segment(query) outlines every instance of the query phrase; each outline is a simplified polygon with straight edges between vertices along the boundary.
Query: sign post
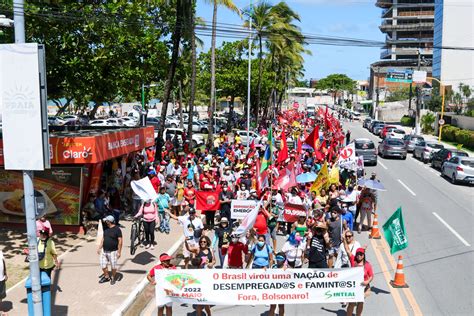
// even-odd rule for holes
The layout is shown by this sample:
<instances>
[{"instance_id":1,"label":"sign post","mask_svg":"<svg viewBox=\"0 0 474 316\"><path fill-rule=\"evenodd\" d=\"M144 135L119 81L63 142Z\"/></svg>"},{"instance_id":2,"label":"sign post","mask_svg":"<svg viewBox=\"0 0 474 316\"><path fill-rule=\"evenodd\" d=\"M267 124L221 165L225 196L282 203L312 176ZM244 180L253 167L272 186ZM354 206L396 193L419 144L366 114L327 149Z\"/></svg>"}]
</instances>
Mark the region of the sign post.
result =
<instances>
[{"instance_id":1,"label":"sign post","mask_svg":"<svg viewBox=\"0 0 474 316\"><path fill-rule=\"evenodd\" d=\"M404 70L401 70L389 69L386 76L385 81L390 82L408 83L412 83L413 81L413 71L408 69Z\"/></svg>"}]
</instances>

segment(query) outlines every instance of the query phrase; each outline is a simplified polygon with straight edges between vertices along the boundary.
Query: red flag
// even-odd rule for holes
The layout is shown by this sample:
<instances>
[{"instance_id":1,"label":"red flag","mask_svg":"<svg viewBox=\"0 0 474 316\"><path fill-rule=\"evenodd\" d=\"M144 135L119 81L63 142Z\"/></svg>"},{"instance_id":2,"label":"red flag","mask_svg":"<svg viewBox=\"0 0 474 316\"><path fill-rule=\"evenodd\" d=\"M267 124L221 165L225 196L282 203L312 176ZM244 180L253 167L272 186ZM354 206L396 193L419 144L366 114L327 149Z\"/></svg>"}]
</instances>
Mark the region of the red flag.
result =
<instances>
[{"instance_id":1,"label":"red flag","mask_svg":"<svg viewBox=\"0 0 474 316\"><path fill-rule=\"evenodd\" d=\"M252 138L251 142L249 146L249 148L251 151L255 151L255 138Z\"/></svg>"},{"instance_id":2,"label":"red flag","mask_svg":"<svg viewBox=\"0 0 474 316\"><path fill-rule=\"evenodd\" d=\"M301 139L299 136L297 139L297 147L296 152L297 154L301 154L302 148L302 144Z\"/></svg>"},{"instance_id":3,"label":"red flag","mask_svg":"<svg viewBox=\"0 0 474 316\"><path fill-rule=\"evenodd\" d=\"M317 124L310 134L305 140L304 142L309 145L315 150L317 150L319 146L319 127Z\"/></svg>"},{"instance_id":4,"label":"red flag","mask_svg":"<svg viewBox=\"0 0 474 316\"><path fill-rule=\"evenodd\" d=\"M197 191L196 194L196 208L197 210L206 211L215 211L220 209L219 194L217 191Z\"/></svg>"},{"instance_id":5,"label":"red flag","mask_svg":"<svg viewBox=\"0 0 474 316\"><path fill-rule=\"evenodd\" d=\"M331 140L331 144L329 150L329 157L328 162L331 162L332 160L333 155L334 151L335 147L334 149L336 143L332 141Z\"/></svg>"},{"instance_id":6,"label":"red flag","mask_svg":"<svg viewBox=\"0 0 474 316\"><path fill-rule=\"evenodd\" d=\"M285 168L281 173L279 177L275 182L275 186L287 191L290 188L297 185L295 171L293 168L291 170L287 168Z\"/></svg>"},{"instance_id":7,"label":"red flag","mask_svg":"<svg viewBox=\"0 0 474 316\"><path fill-rule=\"evenodd\" d=\"M277 159L278 163L282 163L283 162L289 157L288 154L288 149L286 136L284 128L281 134L280 146L280 150L278 154L278 158Z\"/></svg>"}]
</instances>

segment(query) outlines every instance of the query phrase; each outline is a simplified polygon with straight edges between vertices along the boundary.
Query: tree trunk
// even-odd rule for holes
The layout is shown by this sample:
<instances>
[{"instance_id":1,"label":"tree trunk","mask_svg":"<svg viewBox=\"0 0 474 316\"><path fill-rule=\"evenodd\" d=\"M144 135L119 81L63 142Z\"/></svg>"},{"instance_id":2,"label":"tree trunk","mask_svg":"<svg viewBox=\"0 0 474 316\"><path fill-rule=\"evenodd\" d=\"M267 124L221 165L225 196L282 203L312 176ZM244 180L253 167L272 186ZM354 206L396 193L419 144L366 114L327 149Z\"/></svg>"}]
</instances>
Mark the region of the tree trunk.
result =
<instances>
[{"instance_id":1,"label":"tree trunk","mask_svg":"<svg viewBox=\"0 0 474 316\"><path fill-rule=\"evenodd\" d=\"M211 72L211 95L210 99L208 133L208 147L212 149L213 143L213 121L215 109L215 94L216 90L215 65L215 50L216 46L217 10L218 7L217 0L214 0L212 28L211 47L211 66L210 64Z\"/></svg>"},{"instance_id":2,"label":"tree trunk","mask_svg":"<svg viewBox=\"0 0 474 316\"><path fill-rule=\"evenodd\" d=\"M167 76L164 89L163 105L162 105L160 125L156 142L156 148L155 161L160 161L162 157L162 147L163 143L164 123L166 118L169 99L170 99L171 89L173 82L175 74L179 56L179 47L181 39L184 14L184 5L183 0L178 0L176 6L176 22L174 30L172 36L172 42L173 48Z\"/></svg>"},{"instance_id":3,"label":"tree trunk","mask_svg":"<svg viewBox=\"0 0 474 316\"><path fill-rule=\"evenodd\" d=\"M196 76L196 62L197 56L196 52L195 20L195 7L193 2L193 6L191 16L191 23L192 27L191 34L191 70L190 95L188 103L189 114L188 119L188 126L187 139L189 139L189 148L191 149L193 148L192 135L193 131L192 130L192 119L194 111L195 90Z\"/></svg>"},{"instance_id":4,"label":"tree trunk","mask_svg":"<svg viewBox=\"0 0 474 316\"><path fill-rule=\"evenodd\" d=\"M178 113L180 120L179 128L182 130L184 130L183 116L182 117L183 109L182 111L183 106L182 89L182 83L181 79L178 83L179 95L179 104Z\"/></svg>"},{"instance_id":5,"label":"tree trunk","mask_svg":"<svg viewBox=\"0 0 474 316\"><path fill-rule=\"evenodd\" d=\"M229 115L227 125L227 132L229 132L231 131L233 126L234 110L234 106L235 96L233 95L231 95L231 97L229 105Z\"/></svg>"},{"instance_id":6,"label":"tree trunk","mask_svg":"<svg viewBox=\"0 0 474 316\"><path fill-rule=\"evenodd\" d=\"M95 101L93 109L89 112L89 119L94 119L97 111L98 109L101 105L100 103L96 102Z\"/></svg>"},{"instance_id":7,"label":"tree trunk","mask_svg":"<svg viewBox=\"0 0 474 316\"><path fill-rule=\"evenodd\" d=\"M56 114L56 116L60 116L61 115L66 111L70 104L72 100L72 98L68 98L67 100L66 98L66 103L63 105L61 105L60 101L55 99L53 99L53 101L58 108L58 110Z\"/></svg>"},{"instance_id":8,"label":"tree trunk","mask_svg":"<svg viewBox=\"0 0 474 316\"><path fill-rule=\"evenodd\" d=\"M263 54L262 39L261 35L258 35L259 45L259 70L257 88L257 101L255 105L255 111L254 113L255 117L256 125L258 128L258 117L260 105L261 93L261 84L263 72Z\"/></svg>"}]
</instances>

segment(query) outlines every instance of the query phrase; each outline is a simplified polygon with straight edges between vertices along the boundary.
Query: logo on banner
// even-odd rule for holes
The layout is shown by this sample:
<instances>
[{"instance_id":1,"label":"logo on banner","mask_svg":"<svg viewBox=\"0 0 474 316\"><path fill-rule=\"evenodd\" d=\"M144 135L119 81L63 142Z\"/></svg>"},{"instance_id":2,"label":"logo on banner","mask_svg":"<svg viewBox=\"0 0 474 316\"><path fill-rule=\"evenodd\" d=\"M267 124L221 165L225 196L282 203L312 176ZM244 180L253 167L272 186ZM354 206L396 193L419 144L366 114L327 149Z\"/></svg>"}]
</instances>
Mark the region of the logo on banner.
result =
<instances>
[{"instance_id":1,"label":"logo on banner","mask_svg":"<svg viewBox=\"0 0 474 316\"><path fill-rule=\"evenodd\" d=\"M137 147L137 149L140 145L140 137L139 135L135 135L135 147Z\"/></svg>"},{"instance_id":2,"label":"logo on banner","mask_svg":"<svg viewBox=\"0 0 474 316\"><path fill-rule=\"evenodd\" d=\"M213 195L209 195L208 197L207 195L206 201L207 205L209 205L213 206L216 202L216 197Z\"/></svg>"},{"instance_id":3,"label":"logo on banner","mask_svg":"<svg viewBox=\"0 0 474 316\"><path fill-rule=\"evenodd\" d=\"M188 274L182 273L184 274L175 274L165 278L167 282L174 286L177 290L181 290L189 285L200 284L202 283L196 278Z\"/></svg>"},{"instance_id":4,"label":"logo on banner","mask_svg":"<svg viewBox=\"0 0 474 316\"><path fill-rule=\"evenodd\" d=\"M11 113L23 115L36 116L36 111L34 111L34 102L35 104L34 92L27 88L17 87L16 89L11 91L5 92L4 101L4 109L9 111Z\"/></svg>"},{"instance_id":5,"label":"logo on banner","mask_svg":"<svg viewBox=\"0 0 474 316\"><path fill-rule=\"evenodd\" d=\"M92 155L91 147L87 148L84 146L82 151L67 150L63 151L63 157L66 159L87 159L91 157Z\"/></svg>"}]
</instances>

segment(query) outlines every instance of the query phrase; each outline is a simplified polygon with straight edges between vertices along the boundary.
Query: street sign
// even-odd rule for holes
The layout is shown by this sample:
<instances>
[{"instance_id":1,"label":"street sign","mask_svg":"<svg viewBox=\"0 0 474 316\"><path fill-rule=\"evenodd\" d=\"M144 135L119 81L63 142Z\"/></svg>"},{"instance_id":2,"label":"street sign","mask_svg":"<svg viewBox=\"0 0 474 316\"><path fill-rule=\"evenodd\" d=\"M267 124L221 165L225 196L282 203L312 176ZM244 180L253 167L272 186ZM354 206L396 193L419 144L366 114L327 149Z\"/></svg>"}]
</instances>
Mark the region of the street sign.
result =
<instances>
[{"instance_id":1,"label":"street sign","mask_svg":"<svg viewBox=\"0 0 474 316\"><path fill-rule=\"evenodd\" d=\"M416 83L425 83L427 78L427 72L425 71L414 71L413 74L413 82Z\"/></svg>"},{"instance_id":2,"label":"street sign","mask_svg":"<svg viewBox=\"0 0 474 316\"><path fill-rule=\"evenodd\" d=\"M413 79L413 71L408 69L404 70L400 70L390 69L387 72L385 80L388 82L394 82L411 83Z\"/></svg>"},{"instance_id":3,"label":"street sign","mask_svg":"<svg viewBox=\"0 0 474 316\"><path fill-rule=\"evenodd\" d=\"M444 125L445 124L445 120L444 119L440 119L438 122L439 125Z\"/></svg>"}]
</instances>

